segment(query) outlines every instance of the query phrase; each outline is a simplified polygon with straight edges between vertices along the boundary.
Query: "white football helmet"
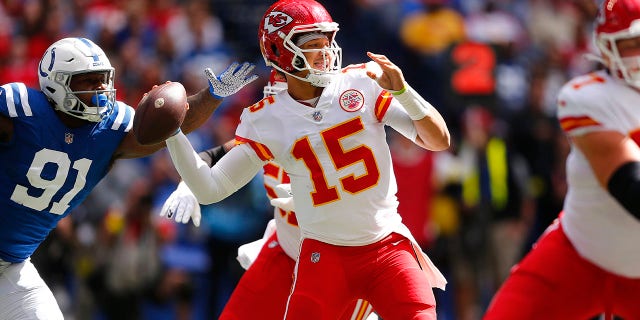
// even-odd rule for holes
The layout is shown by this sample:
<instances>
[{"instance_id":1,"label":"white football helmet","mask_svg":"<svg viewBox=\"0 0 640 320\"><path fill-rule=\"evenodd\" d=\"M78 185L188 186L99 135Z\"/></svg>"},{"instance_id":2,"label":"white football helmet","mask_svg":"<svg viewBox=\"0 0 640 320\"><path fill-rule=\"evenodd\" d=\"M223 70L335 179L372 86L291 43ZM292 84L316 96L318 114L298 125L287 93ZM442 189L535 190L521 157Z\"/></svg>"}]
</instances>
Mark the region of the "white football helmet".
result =
<instances>
[{"instance_id":1,"label":"white football helmet","mask_svg":"<svg viewBox=\"0 0 640 320\"><path fill-rule=\"evenodd\" d=\"M98 122L112 111L115 100L115 90L113 86L114 76L114 69L103 50L89 39L81 38L64 38L52 44L45 52L39 64L38 72L40 88L53 104L56 109L78 118L93 122ZM107 87L105 90L83 91L72 91L69 86L73 75L97 72L107 73L105 82ZM93 93L92 102L90 106L82 102L76 94Z\"/></svg>"}]
</instances>

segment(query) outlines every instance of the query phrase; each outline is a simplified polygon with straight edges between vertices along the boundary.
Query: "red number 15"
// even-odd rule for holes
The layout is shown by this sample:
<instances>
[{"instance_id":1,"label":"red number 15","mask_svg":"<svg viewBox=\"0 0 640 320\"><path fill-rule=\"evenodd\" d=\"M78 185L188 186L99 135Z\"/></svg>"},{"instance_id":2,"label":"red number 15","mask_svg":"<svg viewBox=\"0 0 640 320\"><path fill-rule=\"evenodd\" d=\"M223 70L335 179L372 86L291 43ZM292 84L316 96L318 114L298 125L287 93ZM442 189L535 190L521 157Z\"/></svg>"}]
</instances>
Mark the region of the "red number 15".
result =
<instances>
[{"instance_id":1,"label":"red number 15","mask_svg":"<svg viewBox=\"0 0 640 320\"><path fill-rule=\"evenodd\" d=\"M320 134L330 157L337 170L360 163L364 166L365 173L359 176L350 174L340 178L342 190L354 194L361 192L377 184L380 174L374 155L370 148L364 144L348 150L343 150L340 140L365 130L361 118L357 117L331 128L323 130ZM326 204L341 199L336 186L329 186L324 171L309 141L308 136L296 141L292 149L292 153L295 158L303 161L309 172L315 189L311 193L312 201L315 206Z\"/></svg>"}]
</instances>

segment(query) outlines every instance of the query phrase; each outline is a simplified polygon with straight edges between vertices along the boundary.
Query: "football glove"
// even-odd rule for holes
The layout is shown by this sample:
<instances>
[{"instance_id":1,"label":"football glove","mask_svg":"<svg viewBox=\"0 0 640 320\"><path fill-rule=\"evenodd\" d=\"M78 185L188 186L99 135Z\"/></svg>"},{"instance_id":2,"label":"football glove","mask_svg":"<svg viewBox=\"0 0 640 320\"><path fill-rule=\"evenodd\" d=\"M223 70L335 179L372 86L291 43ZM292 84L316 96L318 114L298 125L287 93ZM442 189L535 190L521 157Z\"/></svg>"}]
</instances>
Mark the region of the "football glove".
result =
<instances>
[{"instance_id":1,"label":"football glove","mask_svg":"<svg viewBox=\"0 0 640 320\"><path fill-rule=\"evenodd\" d=\"M224 71L217 77L210 68L206 68L204 71L209 83L209 92L214 98L219 99L229 96L237 92L246 85L252 82L258 78L257 74L250 75L256 65L245 61L240 67L240 63L234 62Z\"/></svg>"},{"instance_id":2,"label":"football glove","mask_svg":"<svg viewBox=\"0 0 640 320\"><path fill-rule=\"evenodd\" d=\"M270 200L271 205L277 207L286 211L294 211L295 209L293 197L292 198L291 185L289 184L280 184L275 187L275 191L278 197Z\"/></svg>"},{"instance_id":3,"label":"football glove","mask_svg":"<svg viewBox=\"0 0 640 320\"><path fill-rule=\"evenodd\" d=\"M159 216L164 216L169 219L175 218L176 221L181 223L188 224L190 217L196 227L200 227L201 217L201 209L198 200L185 183L183 181L178 184L176 189L167 199L164 203Z\"/></svg>"}]
</instances>

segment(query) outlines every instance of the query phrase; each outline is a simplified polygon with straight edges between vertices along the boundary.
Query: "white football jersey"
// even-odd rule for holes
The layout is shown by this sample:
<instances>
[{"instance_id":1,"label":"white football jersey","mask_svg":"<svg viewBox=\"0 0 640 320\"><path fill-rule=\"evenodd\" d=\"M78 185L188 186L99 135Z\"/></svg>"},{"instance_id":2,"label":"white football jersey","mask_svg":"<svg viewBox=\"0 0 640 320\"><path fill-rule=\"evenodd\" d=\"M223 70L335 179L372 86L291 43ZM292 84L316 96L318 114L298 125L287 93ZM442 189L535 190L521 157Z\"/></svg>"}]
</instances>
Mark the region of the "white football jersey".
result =
<instances>
[{"instance_id":1,"label":"white football jersey","mask_svg":"<svg viewBox=\"0 0 640 320\"><path fill-rule=\"evenodd\" d=\"M572 146L566 165L567 170L568 192L565 199L561 220L567 235L577 250L582 256L605 270L627 277L640 277L640 251L638 247L640 240L640 221L629 213L598 182L587 160L580 150ZM568 136L577 136L596 131L617 131L632 138L636 143L640 142L640 93L630 87L620 80L612 77L603 70L572 79L560 90L557 113L562 128Z\"/></svg>"},{"instance_id":2,"label":"white football jersey","mask_svg":"<svg viewBox=\"0 0 640 320\"><path fill-rule=\"evenodd\" d=\"M236 131L236 139L242 143L247 143L262 160L273 160L282 166L290 177L297 216L303 236L336 245L365 245L378 241L394 231L406 229L397 211L396 184L392 168L390 152L386 140L385 125L389 125L410 139L415 140L416 132L411 120L399 102L361 71L348 69L333 80L324 90L315 107L308 107L293 99L286 91L264 99L243 111L241 122Z\"/></svg>"}]
</instances>

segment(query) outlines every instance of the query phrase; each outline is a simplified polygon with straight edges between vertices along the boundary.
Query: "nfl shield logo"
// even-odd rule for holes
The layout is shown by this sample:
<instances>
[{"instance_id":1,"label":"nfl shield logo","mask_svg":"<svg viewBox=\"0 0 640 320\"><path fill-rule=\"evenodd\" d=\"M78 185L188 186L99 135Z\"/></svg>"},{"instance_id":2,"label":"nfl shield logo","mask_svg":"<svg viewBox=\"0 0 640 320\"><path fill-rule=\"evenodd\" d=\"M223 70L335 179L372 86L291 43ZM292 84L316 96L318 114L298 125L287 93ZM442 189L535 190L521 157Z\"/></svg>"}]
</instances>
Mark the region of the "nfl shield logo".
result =
<instances>
[{"instance_id":1,"label":"nfl shield logo","mask_svg":"<svg viewBox=\"0 0 640 320\"><path fill-rule=\"evenodd\" d=\"M319 262L320 258L320 254L319 252L316 252L312 253L311 257L311 261L314 263L315 263Z\"/></svg>"},{"instance_id":2,"label":"nfl shield logo","mask_svg":"<svg viewBox=\"0 0 640 320\"><path fill-rule=\"evenodd\" d=\"M65 143L69 144L73 143L73 134L71 133L65 133Z\"/></svg>"},{"instance_id":3,"label":"nfl shield logo","mask_svg":"<svg viewBox=\"0 0 640 320\"><path fill-rule=\"evenodd\" d=\"M317 122L320 122L323 118L323 116L321 112L320 111L316 111L312 114L312 118Z\"/></svg>"}]
</instances>

